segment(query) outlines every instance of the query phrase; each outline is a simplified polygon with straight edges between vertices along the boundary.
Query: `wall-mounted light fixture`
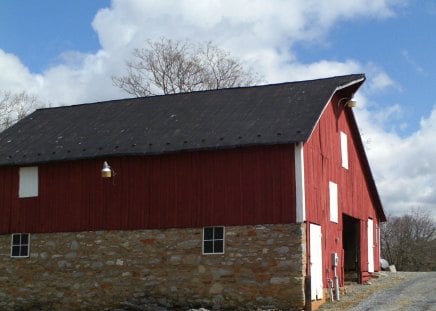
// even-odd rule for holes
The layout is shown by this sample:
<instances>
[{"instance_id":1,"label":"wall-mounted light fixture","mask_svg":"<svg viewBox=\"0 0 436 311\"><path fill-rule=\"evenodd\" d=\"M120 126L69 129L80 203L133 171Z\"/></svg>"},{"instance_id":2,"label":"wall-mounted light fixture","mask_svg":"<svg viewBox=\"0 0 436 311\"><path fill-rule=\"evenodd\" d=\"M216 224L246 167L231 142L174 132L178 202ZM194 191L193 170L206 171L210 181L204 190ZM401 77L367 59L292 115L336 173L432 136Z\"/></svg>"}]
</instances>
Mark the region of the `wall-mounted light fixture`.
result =
<instances>
[{"instance_id":1,"label":"wall-mounted light fixture","mask_svg":"<svg viewBox=\"0 0 436 311\"><path fill-rule=\"evenodd\" d=\"M343 103L345 107L354 108L357 106L357 101L354 100L348 97L344 97L339 100L337 104L338 104L338 107Z\"/></svg>"},{"instance_id":2,"label":"wall-mounted light fixture","mask_svg":"<svg viewBox=\"0 0 436 311\"><path fill-rule=\"evenodd\" d=\"M347 101L346 104L347 107L354 108L357 106L357 101L353 100L351 100L351 99Z\"/></svg>"},{"instance_id":3,"label":"wall-mounted light fixture","mask_svg":"<svg viewBox=\"0 0 436 311\"><path fill-rule=\"evenodd\" d=\"M115 174L115 173L111 168L107 162L108 161L104 161L102 171L101 169L101 174L102 178L109 178L116 175Z\"/></svg>"}]
</instances>

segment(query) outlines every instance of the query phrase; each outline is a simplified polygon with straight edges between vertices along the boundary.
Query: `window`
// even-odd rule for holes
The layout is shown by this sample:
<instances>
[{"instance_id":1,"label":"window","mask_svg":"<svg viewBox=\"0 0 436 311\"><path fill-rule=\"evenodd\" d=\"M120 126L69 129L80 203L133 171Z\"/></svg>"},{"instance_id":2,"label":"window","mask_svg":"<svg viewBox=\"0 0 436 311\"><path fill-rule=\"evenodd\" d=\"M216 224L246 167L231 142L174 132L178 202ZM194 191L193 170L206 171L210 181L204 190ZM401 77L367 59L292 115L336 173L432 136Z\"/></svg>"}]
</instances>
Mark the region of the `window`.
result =
<instances>
[{"instance_id":1,"label":"window","mask_svg":"<svg viewBox=\"0 0 436 311\"><path fill-rule=\"evenodd\" d=\"M203 254L223 254L224 252L224 227L204 227L203 230Z\"/></svg>"},{"instance_id":2,"label":"window","mask_svg":"<svg viewBox=\"0 0 436 311\"><path fill-rule=\"evenodd\" d=\"M346 133L340 132L340 141L341 153L341 157L342 167L346 169L348 169L348 141Z\"/></svg>"},{"instance_id":3,"label":"window","mask_svg":"<svg viewBox=\"0 0 436 311\"><path fill-rule=\"evenodd\" d=\"M24 257L29 257L30 235L27 233L19 233L17 234L12 234L11 243L11 257L17 258Z\"/></svg>"},{"instance_id":4,"label":"window","mask_svg":"<svg viewBox=\"0 0 436 311\"><path fill-rule=\"evenodd\" d=\"M338 189L337 184L333 182L329 182L329 188L330 208L330 221L333 222L338 223Z\"/></svg>"},{"instance_id":5,"label":"window","mask_svg":"<svg viewBox=\"0 0 436 311\"><path fill-rule=\"evenodd\" d=\"M19 197L22 198L33 197L37 197L38 195L38 167L21 167L19 170Z\"/></svg>"}]
</instances>

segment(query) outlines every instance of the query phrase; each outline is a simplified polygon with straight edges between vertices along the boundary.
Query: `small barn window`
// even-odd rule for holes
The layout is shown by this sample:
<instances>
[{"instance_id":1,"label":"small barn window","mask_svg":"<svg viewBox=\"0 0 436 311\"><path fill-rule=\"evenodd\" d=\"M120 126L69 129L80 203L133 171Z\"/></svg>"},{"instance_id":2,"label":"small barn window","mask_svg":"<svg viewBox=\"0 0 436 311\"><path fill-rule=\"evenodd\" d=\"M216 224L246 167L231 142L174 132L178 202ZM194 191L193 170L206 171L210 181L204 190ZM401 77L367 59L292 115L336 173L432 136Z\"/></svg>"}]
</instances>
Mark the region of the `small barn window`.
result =
<instances>
[{"instance_id":1,"label":"small barn window","mask_svg":"<svg viewBox=\"0 0 436 311\"><path fill-rule=\"evenodd\" d=\"M329 182L329 193L330 205L329 203L330 209L330 221L333 222L338 223L338 189L337 184L333 182Z\"/></svg>"},{"instance_id":2,"label":"small barn window","mask_svg":"<svg viewBox=\"0 0 436 311\"><path fill-rule=\"evenodd\" d=\"M341 157L342 167L346 169L348 169L349 165L348 164L348 140L347 136L344 132L340 132L340 141L341 153Z\"/></svg>"},{"instance_id":3,"label":"small barn window","mask_svg":"<svg viewBox=\"0 0 436 311\"><path fill-rule=\"evenodd\" d=\"M38 195L38 167L21 167L19 170L19 197L22 198L33 197L37 197Z\"/></svg>"},{"instance_id":4,"label":"small barn window","mask_svg":"<svg viewBox=\"0 0 436 311\"><path fill-rule=\"evenodd\" d=\"M224 227L204 227L203 230L203 254L223 254L224 252Z\"/></svg>"},{"instance_id":5,"label":"small barn window","mask_svg":"<svg viewBox=\"0 0 436 311\"><path fill-rule=\"evenodd\" d=\"M18 258L29 257L30 239L30 234L26 233L14 233L16 234L12 234L11 241L11 257L16 258Z\"/></svg>"}]
</instances>

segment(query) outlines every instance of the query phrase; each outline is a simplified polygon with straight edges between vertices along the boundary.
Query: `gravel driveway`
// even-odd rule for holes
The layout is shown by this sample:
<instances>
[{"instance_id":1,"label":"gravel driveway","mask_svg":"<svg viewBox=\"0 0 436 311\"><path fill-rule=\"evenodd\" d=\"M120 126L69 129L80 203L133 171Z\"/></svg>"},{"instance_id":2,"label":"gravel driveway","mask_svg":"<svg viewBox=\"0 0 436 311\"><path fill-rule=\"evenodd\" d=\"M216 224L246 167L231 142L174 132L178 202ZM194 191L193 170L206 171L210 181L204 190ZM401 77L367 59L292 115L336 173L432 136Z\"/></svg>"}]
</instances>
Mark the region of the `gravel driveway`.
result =
<instances>
[{"instance_id":1,"label":"gravel driveway","mask_svg":"<svg viewBox=\"0 0 436 311\"><path fill-rule=\"evenodd\" d=\"M341 296L341 301L337 302L330 302L323 305L319 310L338 310L361 311L368 311L372 310L377 311L401 311L436 311L436 272L408 272L386 273L383 272L378 274L379 278L371 280L370 285L349 285L345 287L347 292L346 294Z\"/></svg>"},{"instance_id":2,"label":"gravel driveway","mask_svg":"<svg viewBox=\"0 0 436 311\"><path fill-rule=\"evenodd\" d=\"M372 279L369 285L363 285L353 284L344 286L346 293L342 294L339 302L327 302L317 310L322 311L330 310L341 311L430 311L436 311L436 272L398 272L394 273L384 272L375 273L376 278ZM133 302L124 302L118 309L112 309L112 311L120 311L143 310L158 311L181 310L173 308L166 308L158 305L154 299L143 298ZM188 311L210 311L202 308L200 309L191 309Z\"/></svg>"}]
</instances>

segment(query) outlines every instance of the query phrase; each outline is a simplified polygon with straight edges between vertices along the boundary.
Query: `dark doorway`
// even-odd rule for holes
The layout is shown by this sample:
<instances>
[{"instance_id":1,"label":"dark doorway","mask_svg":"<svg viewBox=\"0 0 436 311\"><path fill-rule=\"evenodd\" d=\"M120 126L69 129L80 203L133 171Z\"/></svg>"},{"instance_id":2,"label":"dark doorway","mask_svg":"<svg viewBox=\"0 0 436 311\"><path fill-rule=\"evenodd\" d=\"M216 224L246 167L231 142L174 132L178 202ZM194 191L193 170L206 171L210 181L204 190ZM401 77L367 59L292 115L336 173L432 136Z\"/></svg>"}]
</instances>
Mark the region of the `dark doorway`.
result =
<instances>
[{"instance_id":1,"label":"dark doorway","mask_svg":"<svg viewBox=\"0 0 436 311\"><path fill-rule=\"evenodd\" d=\"M343 214L343 235L344 263L344 282L358 282L360 279L359 275L360 275L360 235L359 220L350 216Z\"/></svg>"}]
</instances>

